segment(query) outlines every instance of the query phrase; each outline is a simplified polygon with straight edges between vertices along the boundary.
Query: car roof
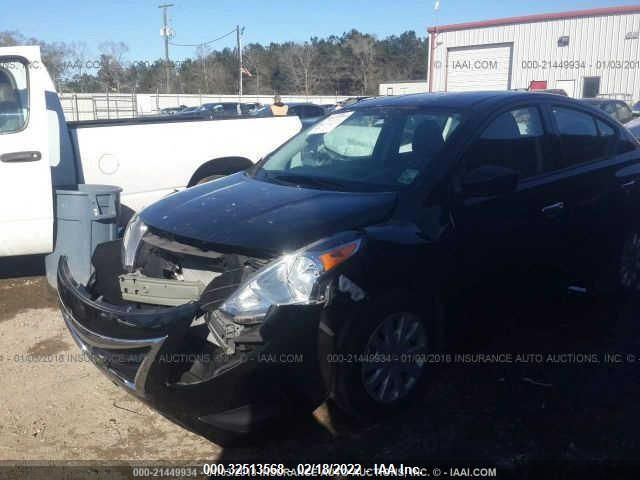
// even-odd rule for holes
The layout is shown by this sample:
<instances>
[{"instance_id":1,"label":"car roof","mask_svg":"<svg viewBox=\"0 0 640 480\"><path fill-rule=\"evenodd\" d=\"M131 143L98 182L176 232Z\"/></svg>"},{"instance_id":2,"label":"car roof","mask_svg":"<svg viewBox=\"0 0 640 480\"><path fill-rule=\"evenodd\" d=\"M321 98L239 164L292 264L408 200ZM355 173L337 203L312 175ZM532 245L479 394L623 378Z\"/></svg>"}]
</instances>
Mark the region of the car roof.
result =
<instances>
[{"instance_id":1,"label":"car roof","mask_svg":"<svg viewBox=\"0 0 640 480\"><path fill-rule=\"evenodd\" d=\"M321 105L309 102L286 102L286 105L290 107L295 106L313 106L322 108Z\"/></svg>"},{"instance_id":2,"label":"car roof","mask_svg":"<svg viewBox=\"0 0 640 480\"><path fill-rule=\"evenodd\" d=\"M617 100L609 99L608 99L588 98L584 99L580 99L580 101L587 103L594 104L599 104L616 101Z\"/></svg>"},{"instance_id":3,"label":"car roof","mask_svg":"<svg viewBox=\"0 0 640 480\"><path fill-rule=\"evenodd\" d=\"M202 106L213 105L236 105L239 103L237 102L210 102L202 104Z\"/></svg>"},{"instance_id":4,"label":"car roof","mask_svg":"<svg viewBox=\"0 0 640 480\"><path fill-rule=\"evenodd\" d=\"M355 104L348 107L350 109L356 109L374 107L414 107L455 108L462 109L475 107L482 103L492 104L505 100L516 101L520 99L525 100L529 99L537 101L544 95L557 99L560 96L552 94L525 92L521 91L482 91L478 92L450 92L424 93L396 96L392 96L378 97L362 100Z\"/></svg>"}]
</instances>

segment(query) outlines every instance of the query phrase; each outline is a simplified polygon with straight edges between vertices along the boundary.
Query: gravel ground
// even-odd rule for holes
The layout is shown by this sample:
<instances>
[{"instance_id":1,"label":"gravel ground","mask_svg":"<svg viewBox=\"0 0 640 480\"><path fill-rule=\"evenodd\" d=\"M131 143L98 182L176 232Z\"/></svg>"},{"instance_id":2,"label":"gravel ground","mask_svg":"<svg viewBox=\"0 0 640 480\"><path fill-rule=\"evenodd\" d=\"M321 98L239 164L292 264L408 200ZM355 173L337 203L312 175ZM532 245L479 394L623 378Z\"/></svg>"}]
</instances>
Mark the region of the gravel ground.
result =
<instances>
[{"instance_id":1,"label":"gravel ground","mask_svg":"<svg viewBox=\"0 0 640 480\"><path fill-rule=\"evenodd\" d=\"M2 369L0 395L0 461L46 461L177 462L316 461L361 460L385 462L403 460L442 461L457 464L475 461L491 466L516 466L539 462L638 461L640 418L637 407L640 396L640 345L634 304L604 305L579 299L542 307L545 311L503 312L509 321L498 337L488 339L489 347L501 352L506 344L512 352L596 352L600 364L539 363L454 365L433 370L433 388L407 412L389 422L364 429L350 424L325 404L306 419L283 420L281 429L253 447L222 448L171 423L110 382L80 354L63 324L54 297L42 276L0 279L0 365ZM603 361L605 351L637 355L638 361L625 356L619 365Z\"/></svg>"}]
</instances>

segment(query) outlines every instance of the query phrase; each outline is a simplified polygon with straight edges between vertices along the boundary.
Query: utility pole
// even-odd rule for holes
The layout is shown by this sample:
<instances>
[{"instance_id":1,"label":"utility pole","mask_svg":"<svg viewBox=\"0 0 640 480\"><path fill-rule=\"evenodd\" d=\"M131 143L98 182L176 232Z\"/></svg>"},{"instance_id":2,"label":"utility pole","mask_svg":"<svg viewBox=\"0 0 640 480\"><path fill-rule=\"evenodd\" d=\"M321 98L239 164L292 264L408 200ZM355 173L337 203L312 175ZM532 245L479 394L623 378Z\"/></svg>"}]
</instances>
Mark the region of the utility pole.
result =
<instances>
[{"instance_id":1,"label":"utility pole","mask_svg":"<svg viewBox=\"0 0 640 480\"><path fill-rule=\"evenodd\" d=\"M163 4L157 7L163 9L163 28L160 35L164 37L165 63L165 67L166 93L170 93L170 74L169 51L169 40L170 34L168 24L168 20L167 9L173 6L173 4Z\"/></svg>"},{"instance_id":2,"label":"utility pole","mask_svg":"<svg viewBox=\"0 0 640 480\"><path fill-rule=\"evenodd\" d=\"M204 42L201 47L202 61L202 68L203 84L203 88L206 92L208 90L207 86L208 86L207 78L206 59L206 45Z\"/></svg>"},{"instance_id":3,"label":"utility pole","mask_svg":"<svg viewBox=\"0 0 640 480\"><path fill-rule=\"evenodd\" d=\"M243 27L242 32L238 24L236 29L237 37L237 47L238 51L239 69L239 96L242 97L243 95L243 70L244 70L243 66L242 45L242 41L241 36L244 29Z\"/></svg>"}]
</instances>

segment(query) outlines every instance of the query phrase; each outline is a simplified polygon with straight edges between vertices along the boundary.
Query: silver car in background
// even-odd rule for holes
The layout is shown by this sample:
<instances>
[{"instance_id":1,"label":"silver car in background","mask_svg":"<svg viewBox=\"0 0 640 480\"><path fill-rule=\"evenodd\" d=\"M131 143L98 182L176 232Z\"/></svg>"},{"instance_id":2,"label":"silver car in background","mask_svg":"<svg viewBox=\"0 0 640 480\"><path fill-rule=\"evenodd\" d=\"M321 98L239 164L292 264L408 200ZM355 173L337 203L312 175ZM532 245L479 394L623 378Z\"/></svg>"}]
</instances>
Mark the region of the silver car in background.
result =
<instances>
[{"instance_id":1,"label":"silver car in background","mask_svg":"<svg viewBox=\"0 0 640 480\"><path fill-rule=\"evenodd\" d=\"M631 121L625 125L633 134L640 142L640 117L638 117Z\"/></svg>"}]
</instances>

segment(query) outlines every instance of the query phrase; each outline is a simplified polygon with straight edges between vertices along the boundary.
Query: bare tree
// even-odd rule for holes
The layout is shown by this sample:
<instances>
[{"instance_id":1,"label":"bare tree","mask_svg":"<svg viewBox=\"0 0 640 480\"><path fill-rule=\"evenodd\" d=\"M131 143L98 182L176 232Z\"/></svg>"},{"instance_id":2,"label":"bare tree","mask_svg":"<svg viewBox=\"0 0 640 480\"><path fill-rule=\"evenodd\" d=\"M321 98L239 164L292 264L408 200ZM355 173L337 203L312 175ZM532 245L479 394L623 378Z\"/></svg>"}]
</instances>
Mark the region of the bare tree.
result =
<instances>
[{"instance_id":1,"label":"bare tree","mask_svg":"<svg viewBox=\"0 0 640 480\"><path fill-rule=\"evenodd\" d=\"M101 53L101 67L98 76L108 90L115 90L120 93L121 86L125 76L124 58L129 49L125 43L121 42L108 41L100 44L99 49Z\"/></svg>"},{"instance_id":2,"label":"bare tree","mask_svg":"<svg viewBox=\"0 0 640 480\"><path fill-rule=\"evenodd\" d=\"M312 43L306 42L303 44L292 44L287 51L288 60L296 81L296 85L304 87L304 92L307 97L310 94L312 85L315 79L313 76L313 69L316 57L316 48Z\"/></svg>"},{"instance_id":3,"label":"bare tree","mask_svg":"<svg viewBox=\"0 0 640 480\"><path fill-rule=\"evenodd\" d=\"M253 44L255 45L249 45L245 48L243 53L244 63L251 76L247 83L255 82L255 93L260 95L261 87L264 88L265 78L268 80L267 76L264 71L268 67L268 63L265 57L265 52L262 46Z\"/></svg>"},{"instance_id":4,"label":"bare tree","mask_svg":"<svg viewBox=\"0 0 640 480\"><path fill-rule=\"evenodd\" d=\"M372 67L375 61L375 48L376 42L375 38L369 35L364 35L358 32L353 32L351 36L346 43L347 47L351 52L359 68L360 77L362 82L363 89L362 93L367 94L369 83L369 77L371 73Z\"/></svg>"},{"instance_id":5,"label":"bare tree","mask_svg":"<svg viewBox=\"0 0 640 480\"><path fill-rule=\"evenodd\" d=\"M69 47L69 55L72 61L72 67L74 71L74 77L80 80L80 85L81 91L85 91L84 85L82 81L85 70L89 68L90 52L86 42L72 42Z\"/></svg>"},{"instance_id":6,"label":"bare tree","mask_svg":"<svg viewBox=\"0 0 640 480\"><path fill-rule=\"evenodd\" d=\"M24 43L24 37L20 33L13 31L2 31L0 34L0 46L12 46L19 45Z\"/></svg>"}]
</instances>

